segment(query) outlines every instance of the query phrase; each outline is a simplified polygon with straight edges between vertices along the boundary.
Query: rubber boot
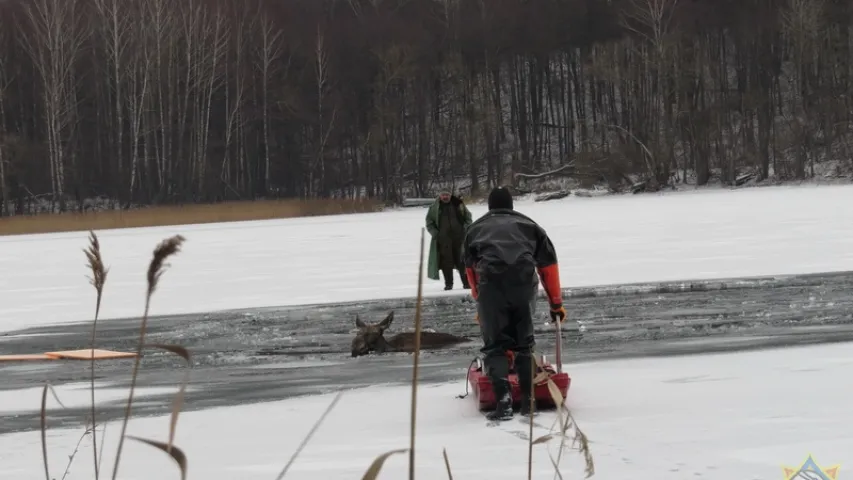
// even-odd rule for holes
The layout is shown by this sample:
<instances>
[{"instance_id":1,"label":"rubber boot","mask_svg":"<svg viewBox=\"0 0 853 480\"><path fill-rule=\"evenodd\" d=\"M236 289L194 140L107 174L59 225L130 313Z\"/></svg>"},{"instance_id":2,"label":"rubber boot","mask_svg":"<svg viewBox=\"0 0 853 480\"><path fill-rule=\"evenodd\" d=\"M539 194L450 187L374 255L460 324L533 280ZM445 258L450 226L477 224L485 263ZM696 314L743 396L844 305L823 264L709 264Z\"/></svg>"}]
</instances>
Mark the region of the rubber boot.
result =
<instances>
[{"instance_id":1,"label":"rubber boot","mask_svg":"<svg viewBox=\"0 0 853 480\"><path fill-rule=\"evenodd\" d=\"M488 354L484 360L485 371L491 382L493 391L496 401L496 407L494 411L488 413L486 416L489 420L506 420L511 419L513 415L511 386L508 380L509 368L508 360L503 351L499 353Z\"/></svg>"},{"instance_id":2,"label":"rubber boot","mask_svg":"<svg viewBox=\"0 0 853 480\"><path fill-rule=\"evenodd\" d=\"M495 410L486 414L486 419L496 421L510 420L513 416L512 399L509 382L505 380L492 381L494 394L497 400Z\"/></svg>"}]
</instances>

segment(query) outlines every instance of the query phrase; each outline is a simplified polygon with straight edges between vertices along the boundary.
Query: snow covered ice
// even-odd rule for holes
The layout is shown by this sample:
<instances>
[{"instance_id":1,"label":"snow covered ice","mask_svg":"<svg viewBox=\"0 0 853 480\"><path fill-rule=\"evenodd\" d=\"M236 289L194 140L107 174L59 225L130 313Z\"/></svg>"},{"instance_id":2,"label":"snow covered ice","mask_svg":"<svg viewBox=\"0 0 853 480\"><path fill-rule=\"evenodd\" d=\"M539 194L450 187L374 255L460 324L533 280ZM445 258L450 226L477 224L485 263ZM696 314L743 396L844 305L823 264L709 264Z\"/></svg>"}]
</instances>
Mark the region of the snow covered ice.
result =
<instances>
[{"instance_id":1,"label":"snow covered ice","mask_svg":"<svg viewBox=\"0 0 853 480\"><path fill-rule=\"evenodd\" d=\"M850 344L833 344L756 352L626 360L569 365L574 384L568 401L580 426L590 439L598 480L782 479L782 465L799 466L810 453L820 465L842 464L842 477L853 447L849 402L853 389L848 379L853 365ZM273 480L332 399L332 394L182 414L175 441L189 457L189 479ZM462 383L429 385L419 388L416 462L418 479L446 479L441 450L446 447L455 479L526 479L527 442L501 430L527 431L527 427L514 420L489 429L470 398L457 399ZM408 446L410 389L407 385L347 391L297 459L286 479L359 479L377 454ZM0 436L0 479L42 480L39 432ZM171 459L147 445L126 443L119 477L126 480L179 479ZM48 430L52 472L61 474L82 430ZM166 441L169 417L131 419L127 434ZM554 478L547 450L556 456L557 445L534 446L534 478ZM70 479L93 479L90 448L86 439L74 464ZM379 479L407 478L407 454L390 457ZM561 472L566 479L583 478L583 461L575 451L564 454ZM110 471L120 423L107 424L104 468ZM550 427L554 413L542 413L535 421ZM34 393L31 405L38 405L38 393ZM537 427L534 437L547 433Z\"/></svg>"},{"instance_id":2,"label":"snow covered ice","mask_svg":"<svg viewBox=\"0 0 853 480\"><path fill-rule=\"evenodd\" d=\"M782 479L782 465L797 467L810 455L823 467L841 463L841 480L853 449L850 375L853 351L847 343L743 353L623 360L565 365L573 380L568 400L579 425L590 438L597 478L618 480L683 479ZM556 242L564 287L657 281L853 270L853 186L835 187L780 187L572 199L542 203L517 202L516 208L542 224ZM154 315L237 308L336 302L412 296L416 293L417 249L425 209L409 209L382 213L273 221L119 230L98 232L105 261L110 269L102 310L102 318L138 316L143 308L146 268L154 245L176 232L188 238L181 254L174 258L151 307ZM189 456L189 479L274 479L333 396L313 397L184 413L179 420L176 442ZM91 319L95 296L84 278L86 232L0 238L0 260L9 274L0 279L0 330ZM464 365L459 365L460 380L451 384L424 385L419 389L418 478L446 478L441 452L446 447L455 478L526 479L526 442L502 430L527 430L519 421L488 429L473 400L454 398L463 391ZM409 387L383 386L347 392L296 461L286 479L359 479L377 454L408 445ZM0 436L0 479L44 479L38 431ZM128 441L125 446L119 479L180 478L170 458L147 446ZM48 429L52 476L60 476L83 429ZM166 441L168 417L133 418L127 434ZM68 480L92 479L90 441L84 438ZM40 392L28 389L17 402L0 395L0 410L7 416L38 405ZM534 478L554 478L547 450L556 446L534 446ZM583 460L572 450L561 461L564 478L582 478ZM405 478L407 455L390 457L380 479ZM110 470L119 423L107 425L104 470ZM442 292L443 283L426 281L426 295L468 295L465 291ZM475 219L486 210L481 204L470 206ZM536 420L550 426L549 413Z\"/></svg>"}]
</instances>

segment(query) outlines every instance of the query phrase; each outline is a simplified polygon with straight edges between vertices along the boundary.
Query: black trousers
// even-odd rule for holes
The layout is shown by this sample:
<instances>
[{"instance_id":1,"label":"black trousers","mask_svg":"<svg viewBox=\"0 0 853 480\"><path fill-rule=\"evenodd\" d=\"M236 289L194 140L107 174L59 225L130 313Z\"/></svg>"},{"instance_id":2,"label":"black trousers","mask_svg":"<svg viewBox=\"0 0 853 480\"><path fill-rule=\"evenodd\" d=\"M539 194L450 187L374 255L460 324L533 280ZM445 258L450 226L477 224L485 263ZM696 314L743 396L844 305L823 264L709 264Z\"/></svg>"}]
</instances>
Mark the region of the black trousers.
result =
<instances>
[{"instance_id":1,"label":"black trousers","mask_svg":"<svg viewBox=\"0 0 853 480\"><path fill-rule=\"evenodd\" d=\"M445 280L445 285L452 286L454 282L453 275L455 269L458 272L463 286L468 284L461 252L461 242L456 242L452 239L443 239L438 242L438 259L439 267Z\"/></svg>"},{"instance_id":2,"label":"black trousers","mask_svg":"<svg viewBox=\"0 0 853 480\"><path fill-rule=\"evenodd\" d=\"M505 352L510 349L515 355L515 367L524 401L528 399L531 393L533 350L535 345L533 320L538 283L509 283L504 281L491 279L481 279L478 285L478 310L481 332L484 343L481 351L484 355L484 368L493 385L493 389L498 401L511 391L508 380L509 370L509 362Z\"/></svg>"}]
</instances>

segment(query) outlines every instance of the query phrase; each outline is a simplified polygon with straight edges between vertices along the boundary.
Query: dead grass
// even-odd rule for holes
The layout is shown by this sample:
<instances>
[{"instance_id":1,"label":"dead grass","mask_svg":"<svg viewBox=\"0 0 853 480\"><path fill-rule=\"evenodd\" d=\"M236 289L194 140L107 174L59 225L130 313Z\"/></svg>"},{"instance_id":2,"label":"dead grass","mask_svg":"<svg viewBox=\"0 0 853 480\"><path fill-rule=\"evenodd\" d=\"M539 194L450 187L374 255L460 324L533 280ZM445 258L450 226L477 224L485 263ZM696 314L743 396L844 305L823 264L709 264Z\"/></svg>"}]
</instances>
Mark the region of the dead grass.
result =
<instances>
[{"instance_id":1,"label":"dead grass","mask_svg":"<svg viewBox=\"0 0 853 480\"><path fill-rule=\"evenodd\" d=\"M151 298L155 292L160 278L168 265L165 260L178 253L185 238L180 235L176 235L162 241L155 249L147 273L147 290L144 311L139 332L139 340L131 380L130 389L125 416L123 420L112 478L115 480L118 473L119 463L126 434L126 430L131 414L132 402L141 362L142 352L145 346L145 338ZM182 451L171 444L163 444L144 439L134 438L161 449L166 453L171 455L181 467L183 480L186 474L186 458ZM169 438L173 438L181 403L175 401L170 427ZM188 355L184 358L189 361L189 353L181 347L168 350L178 351L182 350ZM179 390L179 395L183 394L185 387L185 382Z\"/></svg>"},{"instance_id":2,"label":"dead grass","mask_svg":"<svg viewBox=\"0 0 853 480\"><path fill-rule=\"evenodd\" d=\"M96 291L96 303L90 343L92 352L94 352L96 345L97 324L104 286L107 278L108 270L105 266L102 259L100 249L100 245L96 235L90 231L90 246L88 250L84 250L92 276L89 277L90 283ZM95 476L96 480L99 478L99 467L96 430L97 426L97 419L95 405L95 355L91 353L90 368L90 411L92 426L93 455Z\"/></svg>"},{"instance_id":3,"label":"dead grass","mask_svg":"<svg viewBox=\"0 0 853 480\"><path fill-rule=\"evenodd\" d=\"M410 420L410 437L409 460L409 480L414 480L415 458L416 422L417 404L417 389L419 382L419 364L421 341L421 310L423 298L423 276L424 260L425 228L421 228L419 267L418 274L418 285L415 316L415 346L413 356L412 388Z\"/></svg>"},{"instance_id":4,"label":"dead grass","mask_svg":"<svg viewBox=\"0 0 853 480\"><path fill-rule=\"evenodd\" d=\"M112 476L114 480L118 472L124 439L129 438L163 451L173 459L180 471L180 479L187 480L188 459L182 450L174 444L176 426L182 407L192 361L190 351L179 345L157 344L145 344L145 336L150 304L160 278L168 266L165 262L168 258L178 253L185 239L178 234L164 240L155 247L147 273L147 288L145 294L145 305L139 332L139 341L132 374L130 390L121 429ZM126 430L131 414L134 392L140 367L142 353L145 348L161 349L181 357L185 360L187 368L173 402L167 442L126 435ZM560 452L556 459L548 452L556 477L562 479L559 463L568 440L579 450L586 464L586 479L594 474L594 466L587 437L578 427L559 390L547 373L542 373L533 379L534 385L546 380L553 401L558 407L559 414L549 433L533 439L533 423L531 418L528 447L528 479L532 473L532 450L535 445L550 444L553 440L560 439ZM361 480L373 480L379 475L386 460L396 454L409 453L409 479L414 480L415 434L417 411L417 394L419 367L420 335L416 335L416 343L413 359L410 440L410 447L387 451L372 460ZM98 315L107 274L96 235L90 231L90 247L85 252L92 275L90 282L96 290L96 301L91 343L94 350ZM97 425L94 398L94 360L92 360L91 397L91 406L84 433L71 454L63 478L67 475L75 458L83 437L90 434L93 438L93 452L97 452L95 436ZM52 393L57 402L64 407L50 384L45 384L42 393L40 415L43 462L45 478L51 480L48 463L48 448L46 438L46 405L48 390ZM342 391L334 399L303 440L277 478L281 480L341 397ZM422 228L416 318L416 333L420 332L420 308L422 300L422 273L424 266L424 231ZM104 442L102 435L100 458L98 452L93 457L95 468L95 480L99 477ZM444 448L442 454L448 477L453 480L452 471L447 452Z\"/></svg>"},{"instance_id":5,"label":"dead grass","mask_svg":"<svg viewBox=\"0 0 853 480\"><path fill-rule=\"evenodd\" d=\"M0 218L0 236L13 235L128 228L261 220L372 212L380 211L382 204L373 200L319 199L321 200L281 200L234 202L172 206L149 207L131 210L113 210L87 213L71 212L59 214L45 214Z\"/></svg>"}]
</instances>

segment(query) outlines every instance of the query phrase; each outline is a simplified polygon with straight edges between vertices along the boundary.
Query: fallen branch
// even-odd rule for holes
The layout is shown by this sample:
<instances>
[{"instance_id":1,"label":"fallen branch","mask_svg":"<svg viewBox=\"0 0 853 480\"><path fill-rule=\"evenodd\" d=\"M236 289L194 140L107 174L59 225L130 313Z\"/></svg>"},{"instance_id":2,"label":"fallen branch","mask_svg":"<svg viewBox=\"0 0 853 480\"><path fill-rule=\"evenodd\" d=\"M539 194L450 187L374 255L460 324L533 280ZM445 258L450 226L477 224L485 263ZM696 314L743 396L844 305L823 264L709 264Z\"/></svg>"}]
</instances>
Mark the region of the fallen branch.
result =
<instances>
[{"instance_id":1,"label":"fallen branch","mask_svg":"<svg viewBox=\"0 0 853 480\"><path fill-rule=\"evenodd\" d=\"M514 176L517 179L533 180L540 179L566 171L575 167L574 161L570 162L570 163L553 170L537 174L533 174L515 173Z\"/></svg>"}]
</instances>

